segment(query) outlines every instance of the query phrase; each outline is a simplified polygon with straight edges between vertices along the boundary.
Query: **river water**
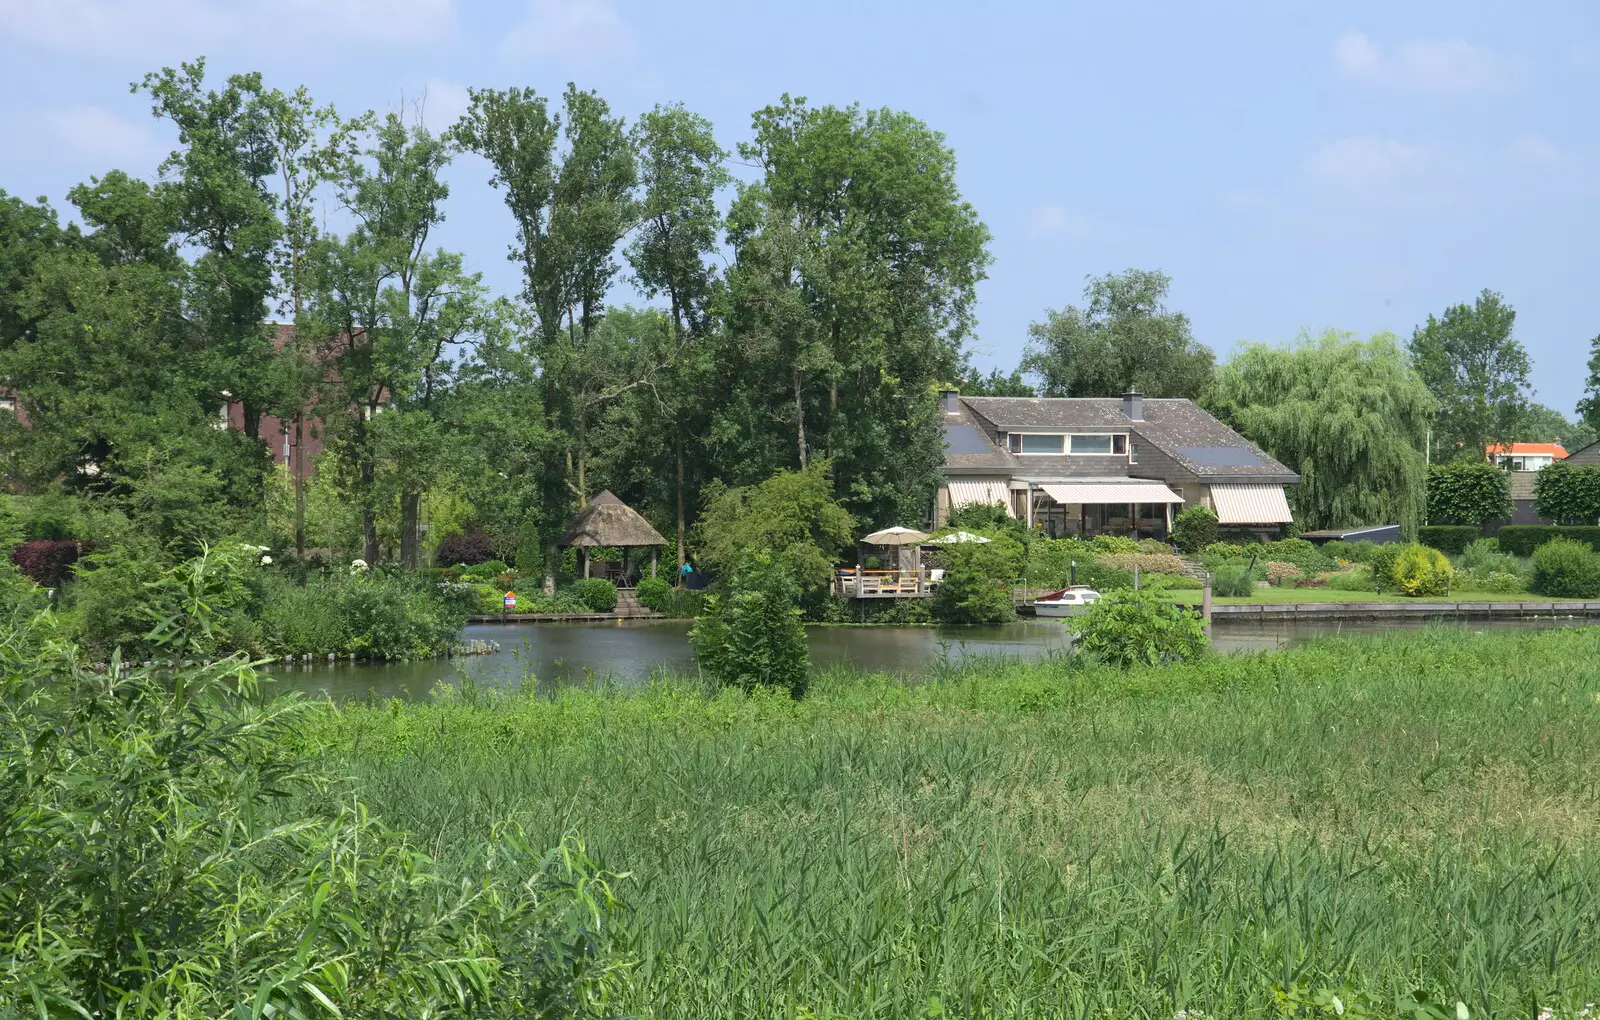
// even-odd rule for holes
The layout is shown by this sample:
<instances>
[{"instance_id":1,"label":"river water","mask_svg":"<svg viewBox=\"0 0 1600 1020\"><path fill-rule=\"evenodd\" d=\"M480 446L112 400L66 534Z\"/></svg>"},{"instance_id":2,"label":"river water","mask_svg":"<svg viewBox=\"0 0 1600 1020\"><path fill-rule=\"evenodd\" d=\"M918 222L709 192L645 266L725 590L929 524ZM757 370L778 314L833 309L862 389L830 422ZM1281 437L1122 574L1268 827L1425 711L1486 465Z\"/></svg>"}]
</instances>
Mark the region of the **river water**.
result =
<instances>
[{"instance_id":1,"label":"river water","mask_svg":"<svg viewBox=\"0 0 1600 1020\"><path fill-rule=\"evenodd\" d=\"M440 681L456 681L465 675L486 686L517 686L529 675L541 682L641 684L658 671L694 671L695 665L687 637L688 623L679 621L631 621L607 623L524 623L472 625L462 638L500 642L499 652L455 659L383 664L350 664L267 667L277 681L274 688L339 699L377 697L424 698ZM841 663L920 678L933 666L975 658L998 657L1030 661L1067 652L1066 628L1057 621L1030 621L994 627L808 627L808 638L814 664L820 668ZM1427 621L1408 621L1220 622L1214 626L1213 642L1218 651L1231 652L1286 648L1323 635L1428 627ZM1582 619L1455 624L1470 632L1538 626L1583 625Z\"/></svg>"}]
</instances>

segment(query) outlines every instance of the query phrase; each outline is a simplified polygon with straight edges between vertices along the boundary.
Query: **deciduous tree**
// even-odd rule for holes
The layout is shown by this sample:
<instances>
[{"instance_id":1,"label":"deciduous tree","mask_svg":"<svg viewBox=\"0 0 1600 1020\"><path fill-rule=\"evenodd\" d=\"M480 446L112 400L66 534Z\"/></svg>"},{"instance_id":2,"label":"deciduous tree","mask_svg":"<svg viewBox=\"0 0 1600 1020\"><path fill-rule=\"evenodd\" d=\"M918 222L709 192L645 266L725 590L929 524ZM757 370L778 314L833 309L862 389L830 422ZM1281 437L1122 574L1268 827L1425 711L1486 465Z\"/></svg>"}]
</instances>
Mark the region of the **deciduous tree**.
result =
<instances>
[{"instance_id":1,"label":"deciduous tree","mask_svg":"<svg viewBox=\"0 0 1600 1020\"><path fill-rule=\"evenodd\" d=\"M1483 460L1488 444L1510 442L1526 414L1529 401L1529 359L1522 345L1513 336L1515 313L1499 294L1485 289L1471 305L1461 304L1447 309L1441 318L1432 316L1415 330L1409 346L1414 365L1438 403L1434 448L1443 459Z\"/></svg>"},{"instance_id":2,"label":"deciduous tree","mask_svg":"<svg viewBox=\"0 0 1600 1020\"><path fill-rule=\"evenodd\" d=\"M1131 386L1151 396L1197 398L1211 379L1215 359L1211 350L1194 339L1187 315L1167 310L1164 302L1171 282L1165 273L1130 268L1122 273L1090 278L1084 292L1085 306L1048 311L1045 321L1031 324L1022 368L1041 377L1044 396L1100 397L1121 395Z\"/></svg>"},{"instance_id":3,"label":"deciduous tree","mask_svg":"<svg viewBox=\"0 0 1600 1020\"><path fill-rule=\"evenodd\" d=\"M1304 530L1395 522L1412 534L1425 510L1425 433L1436 402L1409 363L1396 337L1383 332L1365 341L1331 331L1315 339L1305 336L1287 347L1247 344L1220 368L1207 401L1213 412L1302 476L1289 494L1296 521Z\"/></svg>"}]
</instances>

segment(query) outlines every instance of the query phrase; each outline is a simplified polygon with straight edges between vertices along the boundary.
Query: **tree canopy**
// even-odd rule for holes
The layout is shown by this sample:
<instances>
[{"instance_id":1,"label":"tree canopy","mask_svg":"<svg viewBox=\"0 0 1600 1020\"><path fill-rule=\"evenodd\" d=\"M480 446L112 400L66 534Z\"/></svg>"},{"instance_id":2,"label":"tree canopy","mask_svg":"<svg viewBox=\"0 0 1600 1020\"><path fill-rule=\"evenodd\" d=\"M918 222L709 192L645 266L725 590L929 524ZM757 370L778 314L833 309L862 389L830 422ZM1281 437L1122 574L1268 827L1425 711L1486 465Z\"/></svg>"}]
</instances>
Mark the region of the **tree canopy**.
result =
<instances>
[{"instance_id":1,"label":"tree canopy","mask_svg":"<svg viewBox=\"0 0 1600 1020\"><path fill-rule=\"evenodd\" d=\"M1378 334L1365 341L1332 330L1316 338L1304 335L1289 346L1245 344L1219 370L1207 403L1216 414L1302 476L1288 494L1297 524L1306 530L1397 522L1407 533L1415 530L1425 509L1425 434L1436 403L1393 334Z\"/></svg>"},{"instance_id":2,"label":"tree canopy","mask_svg":"<svg viewBox=\"0 0 1600 1020\"><path fill-rule=\"evenodd\" d=\"M1527 414L1529 401L1529 358L1513 335L1515 312L1498 293L1485 289L1471 305L1458 304L1416 328L1409 346L1415 367L1438 402L1434 448L1443 459L1483 460L1487 445L1512 441Z\"/></svg>"},{"instance_id":3,"label":"tree canopy","mask_svg":"<svg viewBox=\"0 0 1600 1020\"><path fill-rule=\"evenodd\" d=\"M1084 292L1085 306L1047 311L1046 320L1032 324L1021 368L1042 378L1042 396L1100 397L1121 395L1131 386L1151 396L1198 398L1211 380L1215 359L1212 350L1194 339L1187 315L1168 310L1164 302L1172 280L1160 271L1130 269L1122 273L1090 278Z\"/></svg>"}]
</instances>

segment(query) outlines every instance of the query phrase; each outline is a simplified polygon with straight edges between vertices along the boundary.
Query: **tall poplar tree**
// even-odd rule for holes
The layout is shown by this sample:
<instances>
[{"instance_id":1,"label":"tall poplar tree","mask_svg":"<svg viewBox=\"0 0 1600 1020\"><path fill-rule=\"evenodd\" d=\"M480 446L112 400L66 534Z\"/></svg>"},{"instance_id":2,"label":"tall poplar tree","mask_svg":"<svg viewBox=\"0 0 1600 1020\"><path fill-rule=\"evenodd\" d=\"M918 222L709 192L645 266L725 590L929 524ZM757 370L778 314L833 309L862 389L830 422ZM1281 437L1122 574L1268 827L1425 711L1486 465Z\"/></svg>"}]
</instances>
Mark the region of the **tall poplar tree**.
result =
<instances>
[{"instance_id":1,"label":"tall poplar tree","mask_svg":"<svg viewBox=\"0 0 1600 1020\"><path fill-rule=\"evenodd\" d=\"M1486 289L1470 304L1455 305L1415 329L1409 346L1414 364L1439 404L1434 445L1437 459L1484 459L1487 445L1512 442L1529 405L1529 359L1524 348L1513 336L1515 313L1499 294Z\"/></svg>"}]
</instances>

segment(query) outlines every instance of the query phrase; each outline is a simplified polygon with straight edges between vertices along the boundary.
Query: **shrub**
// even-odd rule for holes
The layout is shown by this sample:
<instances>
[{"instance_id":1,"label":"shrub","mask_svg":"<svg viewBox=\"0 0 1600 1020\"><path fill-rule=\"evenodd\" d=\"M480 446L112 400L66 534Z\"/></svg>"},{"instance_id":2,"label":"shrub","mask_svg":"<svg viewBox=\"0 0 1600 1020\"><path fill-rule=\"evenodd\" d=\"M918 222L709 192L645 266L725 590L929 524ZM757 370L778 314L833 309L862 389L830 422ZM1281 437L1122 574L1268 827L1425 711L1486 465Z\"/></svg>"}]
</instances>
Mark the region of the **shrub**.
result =
<instances>
[{"instance_id":1,"label":"shrub","mask_svg":"<svg viewBox=\"0 0 1600 1020\"><path fill-rule=\"evenodd\" d=\"M1266 579L1269 584L1276 586L1282 586L1289 582L1297 580L1305 576L1300 568L1292 563L1280 561L1267 561L1266 566Z\"/></svg>"},{"instance_id":2,"label":"shrub","mask_svg":"<svg viewBox=\"0 0 1600 1020\"><path fill-rule=\"evenodd\" d=\"M610 613L615 610L618 600L616 584L608 580L596 578L588 578L577 581L576 586L577 596L594 613Z\"/></svg>"},{"instance_id":3,"label":"shrub","mask_svg":"<svg viewBox=\"0 0 1600 1020\"><path fill-rule=\"evenodd\" d=\"M1202 559L1207 565L1246 558L1250 555L1243 546L1237 544L1224 542L1215 542L1206 546L1201 553Z\"/></svg>"},{"instance_id":4,"label":"shrub","mask_svg":"<svg viewBox=\"0 0 1600 1020\"><path fill-rule=\"evenodd\" d=\"M1059 587L1068 583L1072 563L1076 561L1081 569L1084 564L1096 558L1092 545L1079 539L1052 539L1037 538L1029 545L1024 575L1031 586L1040 587Z\"/></svg>"},{"instance_id":5,"label":"shrub","mask_svg":"<svg viewBox=\"0 0 1600 1020\"><path fill-rule=\"evenodd\" d=\"M1122 589L1132 589L1133 579L1130 571L1099 560L1079 561L1076 573L1076 583L1088 586L1102 593ZM1053 587L1060 587L1068 583L1068 579L1064 579Z\"/></svg>"},{"instance_id":6,"label":"shrub","mask_svg":"<svg viewBox=\"0 0 1600 1020\"><path fill-rule=\"evenodd\" d=\"M1344 543L1346 547L1344 558L1357 563L1371 563L1382 546L1369 540L1362 540L1352 543Z\"/></svg>"},{"instance_id":7,"label":"shrub","mask_svg":"<svg viewBox=\"0 0 1600 1020\"><path fill-rule=\"evenodd\" d=\"M1431 525L1468 525L1480 527L1486 522L1510 517L1513 510L1506 473L1495 465L1483 462L1458 461L1450 463L1434 465L1429 471L1427 479L1427 519Z\"/></svg>"},{"instance_id":8,"label":"shrub","mask_svg":"<svg viewBox=\"0 0 1600 1020\"><path fill-rule=\"evenodd\" d=\"M706 597L704 614L696 620L689 634L700 667L718 683L750 692L758 687L775 687L787 690L793 698L802 697L809 684L809 652L798 606L799 591L787 568L767 552L749 553L736 570L726 590Z\"/></svg>"},{"instance_id":9,"label":"shrub","mask_svg":"<svg viewBox=\"0 0 1600 1020\"><path fill-rule=\"evenodd\" d=\"M1172 544L1155 539L1141 539L1138 543L1139 552L1143 553L1161 555L1172 555Z\"/></svg>"},{"instance_id":10,"label":"shrub","mask_svg":"<svg viewBox=\"0 0 1600 1020\"><path fill-rule=\"evenodd\" d=\"M1393 567L1398 557L1405 546L1397 543L1375 545L1367 561L1370 566L1375 590L1380 592L1393 590Z\"/></svg>"},{"instance_id":11,"label":"shrub","mask_svg":"<svg viewBox=\"0 0 1600 1020\"><path fill-rule=\"evenodd\" d=\"M1481 575L1497 572L1524 574L1528 573L1524 560L1502 551L1496 539L1479 539L1468 546L1456 559L1456 565L1460 570L1474 574Z\"/></svg>"},{"instance_id":12,"label":"shrub","mask_svg":"<svg viewBox=\"0 0 1600 1020\"><path fill-rule=\"evenodd\" d=\"M1533 574L1530 590L1539 594L1556 597L1594 599L1600 597L1600 555L1585 543L1565 538L1557 538L1540 546L1533 554Z\"/></svg>"},{"instance_id":13,"label":"shrub","mask_svg":"<svg viewBox=\"0 0 1600 1020\"><path fill-rule=\"evenodd\" d=\"M1138 541L1130 537L1107 535L1098 535L1093 537L1090 543L1093 549L1099 554L1126 554L1139 552Z\"/></svg>"},{"instance_id":14,"label":"shrub","mask_svg":"<svg viewBox=\"0 0 1600 1020\"><path fill-rule=\"evenodd\" d=\"M1372 592L1376 591L1372 568L1365 566L1359 566L1353 570L1330 574L1325 578L1327 587L1334 590Z\"/></svg>"},{"instance_id":15,"label":"shrub","mask_svg":"<svg viewBox=\"0 0 1600 1020\"><path fill-rule=\"evenodd\" d=\"M1500 528L1497 539L1501 549L1514 555L1526 557L1531 556L1538 547L1561 536L1561 529L1548 525L1511 525Z\"/></svg>"},{"instance_id":16,"label":"shrub","mask_svg":"<svg viewBox=\"0 0 1600 1020\"><path fill-rule=\"evenodd\" d=\"M1259 548L1259 554L1264 559L1295 564L1304 574L1314 574L1335 570L1337 565L1331 556L1307 540L1299 538L1287 538L1264 543ZM1247 548L1247 552L1256 550Z\"/></svg>"},{"instance_id":17,"label":"shrub","mask_svg":"<svg viewBox=\"0 0 1600 1020\"><path fill-rule=\"evenodd\" d=\"M41 539L26 540L12 549L10 559L21 571L39 585L46 587L59 587L71 574L72 567L80 557L81 543L71 540Z\"/></svg>"},{"instance_id":18,"label":"shrub","mask_svg":"<svg viewBox=\"0 0 1600 1020\"><path fill-rule=\"evenodd\" d=\"M506 563L499 560L491 559L476 563L462 566L457 572L464 577L479 579L494 579L507 573L510 569Z\"/></svg>"},{"instance_id":19,"label":"shrub","mask_svg":"<svg viewBox=\"0 0 1600 1020\"><path fill-rule=\"evenodd\" d=\"M1579 467L1563 461L1558 461L1539 470L1534 479L1535 510L1540 518L1558 522L1582 522L1593 524L1600 515L1600 467L1592 465Z\"/></svg>"},{"instance_id":20,"label":"shrub","mask_svg":"<svg viewBox=\"0 0 1600 1020\"><path fill-rule=\"evenodd\" d=\"M862 569L867 570L878 570L882 569L882 561L878 556L872 555L868 555L861 563Z\"/></svg>"},{"instance_id":21,"label":"shrub","mask_svg":"<svg viewBox=\"0 0 1600 1020\"><path fill-rule=\"evenodd\" d=\"M1220 596L1231 597L1247 597L1254 594L1256 578L1248 563L1223 563L1212 571L1212 584L1214 593Z\"/></svg>"},{"instance_id":22,"label":"shrub","mask_svg":"<svg viewBox=\"0 0 1600 1020\"><path fill-rule=\"evenodd\" d=\"M309 773L295 749L307 702L262 699L256 673L241 659L180 671L91 672L54 633L48 614L8 626L0 650L0 782L8 819L0 872L8 946L3 992L7 1016L21 1003L38 1004L37 1015L232 1017L245 1002L267 1016L456 1016L464 1000L478 1016L575 1014L576 1004L602 1001L616 994L624 974L605 949L614 902L606 873L595 871L575 842L547 856L529 848L510 827L486 835L484 862L447 875L411 838L374 820L362 803L318 795L328 777ZM217 623L201 601L189 619L167 621L174 632L199 632ZM274 804L328 805L289 816Z\"/></svg>"},{"instance_id":23,"label":"shrub","mask_svg":"<svg viewBox=\"0 0 1600 1020\"><path fill-rule=\"evenodd\" d=\"M1485 574L1472 574L1463 578L1458 575L1459 587L1470 590L1501 594L1528 592L1529 578L1520 572L1492 571Z\"/></svg>"},{"instance_id":24,"label":"shrub","mask_svg":"<svg viewBox=\"0 0 1600 1020\"><path fill-rule=\"evenodd\" d=\"M639 581L636 590L636 597L642 606L656 612L664 612L671 601L672 587L668 581L659 577L646 577Z\"/></svg>"},{"instance_id":25,"label":"shrub","mask_svg":"<svg viewBox=\"0 0 1600 1020\"><path fill-rule=\"evenodd\" d=\"M1218 535L1219 523L1215 512L1203 505L1193 504L1182 509L1175 517L1172 530L1172 539L1184 552L1192 554L1215 543Z\"/></svg>"},{"instance_id":26,"label":"shrub","mask_svg":"<svg viewBox=\"0 0 1600 1020\"><path fill-rule=\"evenodd\" d=\"M1122 554L1114 554L1101 557L1101 562L1131 572L1136 568L1144 574L1184 574L1186 570L1185 565L1180 558L1169 552L1161 554L1142 553Z\"/></svg>"},{"instance_id":27,"label":"shrub","mask_svg":"<svg viewBox=\"0 0 1600 1020\"><path fill-rule=\"evenodd\" d=\"M1418 543L1452 555L1457 555L1463 552L1467 546L1481 537L1481 529L1473 525L1428 525L1418 529Z\"/></svg>"},{"instance_id":28,"label":"shrub","mask_svg":"<svg viewBox=\"0 0 1600 1020\"><path fill-rule=\"evenodd\" d=\"M1189 661L1204 654L1207 642L1202 623L1192 610L1168 601L1155 591L1125 591L1103 597L1080 615L1068 620L1077 650L1105 662L1124 668L1134 665Z\"/></svg>"},{"instance_id":29,"label":"shrub","mask_svg":"<svg viewBox=\"0 0 1600 1020\"><path fill-rule=\"evenodd\" d=\"M1007 622L1016 618L1010 589L1017 572L1020 547L999 539L987 544L974 543L948 546L942 555L947 567L945 578L934 592L931 609L934 619L944 623L965 624L987 624Z\"/></svg>"},{"instance_id":30,"label":"shrub","mask_svg":"<svg viewBox=\"0 0 1600 1020\"><path fill-rule=\"evenodd\" d=\"M436 565L445 566L481 564L491 559L494 553L494 542L485 532L475 530L465 533L459 533L447 536L441 540L435 555Z\"/></svg>"},{"instance_id":31,"label":"shrub","mask_svg":"<svg viewBox=\"0 0 1600 1020\"><path fill-rule=\"evenodd\" d=\"M1454 572L1448 559L1437 549L1419 544L1411 544L1401 547L1390 570L1390 579L1394 588L1408 597L1439 596L1449 594Z\"/></svg>"}]
</instances>

